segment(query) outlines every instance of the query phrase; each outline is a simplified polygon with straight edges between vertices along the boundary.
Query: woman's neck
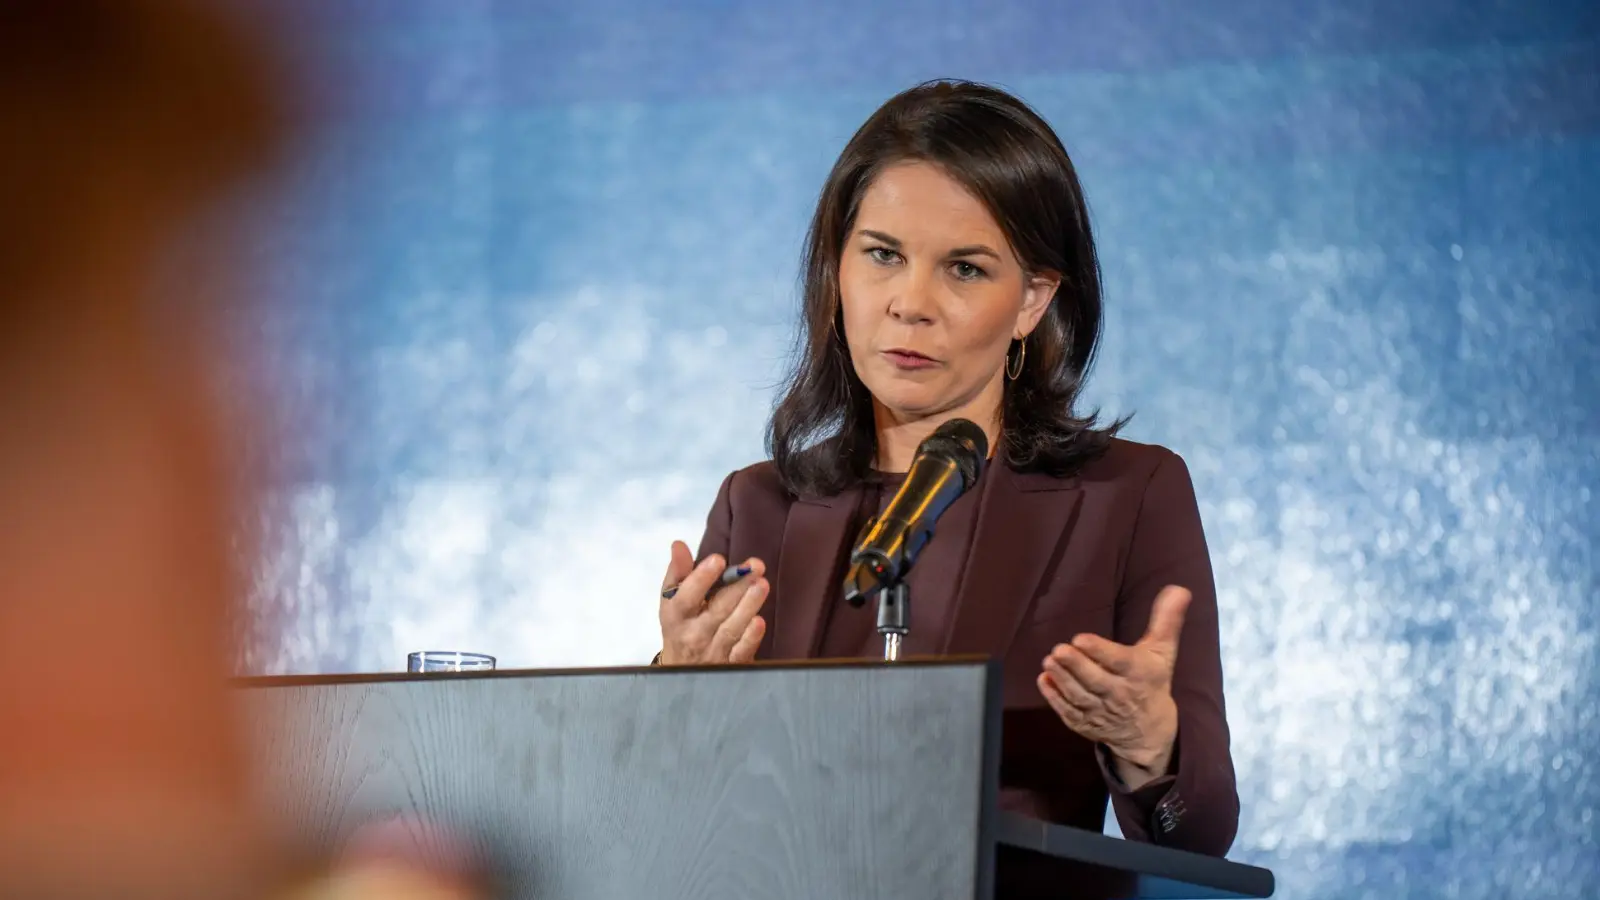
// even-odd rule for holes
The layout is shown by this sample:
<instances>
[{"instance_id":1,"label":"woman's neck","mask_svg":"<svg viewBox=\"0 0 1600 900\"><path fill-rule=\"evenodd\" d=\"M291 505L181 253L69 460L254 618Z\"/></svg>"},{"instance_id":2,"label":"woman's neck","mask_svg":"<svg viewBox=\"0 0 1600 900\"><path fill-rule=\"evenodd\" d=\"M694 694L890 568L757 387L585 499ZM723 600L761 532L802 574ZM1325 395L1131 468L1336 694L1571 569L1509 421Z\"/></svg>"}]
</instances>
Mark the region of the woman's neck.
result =
<instances>
[{"instance_id":1,"label":"woman's neck","mask_svg":"<svg viewBox=\"0 0 1600 900\"><path fill-rule=\"evenodd\" d=\"M937 414L914 418L899 415L875 401L874 410L877 448L874 466L879 472L900 473L908 471L918 446L939 427L952 419L965 418L982 428L988 440L990 456L997 450L1000 433L999 404L975 402Z\"/></svg>"}]
</instances>

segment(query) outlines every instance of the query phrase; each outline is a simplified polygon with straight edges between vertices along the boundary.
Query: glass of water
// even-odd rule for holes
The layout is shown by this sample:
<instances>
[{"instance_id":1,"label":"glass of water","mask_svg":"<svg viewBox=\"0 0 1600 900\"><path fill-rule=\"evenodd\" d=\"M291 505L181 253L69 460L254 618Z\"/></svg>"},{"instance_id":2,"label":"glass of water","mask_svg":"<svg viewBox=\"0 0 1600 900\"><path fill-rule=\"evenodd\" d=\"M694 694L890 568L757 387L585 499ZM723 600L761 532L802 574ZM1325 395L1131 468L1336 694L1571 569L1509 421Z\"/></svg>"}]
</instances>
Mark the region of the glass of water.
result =
<instances>
[{"instance_id":1,"label":"glass of water","mask_svg":"<svg viewBox=\"0 0 1600 900\"><path fill-rule=\"evenodd\" d=\"M487 654L453 651L418 651L408 654L407 671L413 673L458 672L476 672L491 671L495 669L496 658Z\"/></svg>"}]
</instances>

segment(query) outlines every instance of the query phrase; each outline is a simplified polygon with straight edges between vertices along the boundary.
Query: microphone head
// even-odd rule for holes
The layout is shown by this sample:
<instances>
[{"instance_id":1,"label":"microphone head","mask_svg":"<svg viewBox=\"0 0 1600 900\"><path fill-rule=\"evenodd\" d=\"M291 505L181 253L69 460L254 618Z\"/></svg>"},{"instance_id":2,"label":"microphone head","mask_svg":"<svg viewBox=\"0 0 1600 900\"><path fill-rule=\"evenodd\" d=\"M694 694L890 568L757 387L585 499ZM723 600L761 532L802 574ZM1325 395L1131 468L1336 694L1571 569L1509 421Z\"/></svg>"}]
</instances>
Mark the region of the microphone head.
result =
<instances>
[{"instance_id":1,"label":"microphone head","mask_svg":"<svg viewBox=\"0 0 1600 900\"><path fill-rule=\"evenodd\" d=\"M954 462L963 479L963 489L969 489L977 479L988 456L988 444L986 435L981 428L969 420L957 418L943 424L919 445L917 453L937 456Z\"/></svg>"}]
</instances>

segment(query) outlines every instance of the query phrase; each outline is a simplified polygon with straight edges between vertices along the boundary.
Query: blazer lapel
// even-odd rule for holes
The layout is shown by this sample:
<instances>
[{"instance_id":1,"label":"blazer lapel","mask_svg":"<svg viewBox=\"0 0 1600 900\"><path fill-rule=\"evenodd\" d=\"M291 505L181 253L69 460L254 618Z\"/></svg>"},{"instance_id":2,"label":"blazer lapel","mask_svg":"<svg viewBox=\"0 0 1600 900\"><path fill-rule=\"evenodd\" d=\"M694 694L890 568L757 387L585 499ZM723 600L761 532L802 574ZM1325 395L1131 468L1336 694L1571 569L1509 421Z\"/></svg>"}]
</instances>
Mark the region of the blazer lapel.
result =
<instances>
[{"instance_id":1,"label":"blazer lapel","mask_svg":"<svg viewBox=\"0 0 1600 900\"><path fill-rule=\"evenodd\" d=\"M770 659L803 659L815 656L821 636L821 626L828 602L842 602L841 561L848 550L846 536L856 505L856 492L846 491L834 497L796 500L790 507L784 531L774 592Z\"/></svg>"},{"instance_id":2,"label":"blazer lapel","mask_svg":"<svg viewBox=\"0 0 1600 900\"><path fill-rule=\"evenodd\" d=\"M998 460L993 475L999 476L982 498L970 561L962 577L944 646L945 654L982 654L1003 657L1032 607L1036 596L1059 564L1083 496L1077 477L1063 479L1034 473L1016 473Z\"/></svg>"}]
</instances>

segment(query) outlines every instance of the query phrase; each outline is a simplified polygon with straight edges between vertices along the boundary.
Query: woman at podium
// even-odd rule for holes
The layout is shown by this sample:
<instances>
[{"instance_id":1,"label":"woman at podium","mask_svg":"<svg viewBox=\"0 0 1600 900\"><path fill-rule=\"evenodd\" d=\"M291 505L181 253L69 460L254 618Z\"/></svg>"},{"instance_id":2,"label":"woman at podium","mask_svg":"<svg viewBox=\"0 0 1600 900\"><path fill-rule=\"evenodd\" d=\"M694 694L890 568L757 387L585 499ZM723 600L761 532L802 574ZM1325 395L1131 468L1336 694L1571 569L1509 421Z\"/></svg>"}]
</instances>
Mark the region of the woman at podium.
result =
<instances>
[{"instance_id":1,"label":"woman at podium","mask_svg":"<svg viewBox=\"0 0 1600 900\"><path fill-rule=\"evenodd\" d=\"M841 603L845 567L864 525L892 503L923 441L945 424L962 418L981 427L989 456L970 486L948 505L905 580L915 614L902 651L908 655L987 653L1003 662L1005 708L1001 767L1002 807L1066 825L1100 830L1108 796L1124 836L1219 856L1227 851L1237 828L1238 804L1224 705L1215 588L1196 500L1185 462L1170 450L1117 438L1121 421L1103 425L1076 406L1102 330L1100 273L1084 200L1071 159L1049 125L1017 98L967 82L935 82L905 91L876 111L849 141L824 185L805 245L801 354L768 426L769 460L729 474L713 503L697 557L675 542L661 601L662 665L810 658L883 658L874 610Z\"/></svg>"}]
</instances>

